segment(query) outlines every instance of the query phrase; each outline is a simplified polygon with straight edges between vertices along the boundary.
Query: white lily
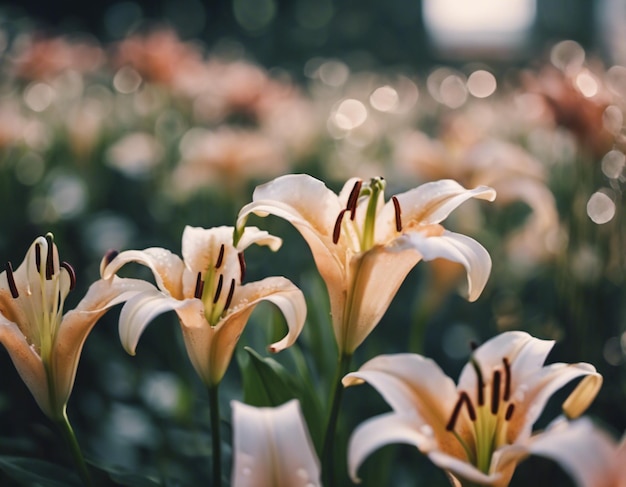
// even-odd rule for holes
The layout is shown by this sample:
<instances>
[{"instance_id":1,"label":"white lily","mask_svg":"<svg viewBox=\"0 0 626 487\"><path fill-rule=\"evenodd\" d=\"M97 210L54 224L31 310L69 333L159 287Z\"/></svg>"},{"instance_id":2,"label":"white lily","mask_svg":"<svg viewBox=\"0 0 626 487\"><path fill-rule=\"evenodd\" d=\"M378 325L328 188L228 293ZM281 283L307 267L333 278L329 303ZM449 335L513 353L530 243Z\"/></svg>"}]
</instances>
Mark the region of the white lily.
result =
<instances>
[{"instance_id":1,"label":"white lily","mask_svg":"<svg viewBox=\"0 0 626 487\"><path fill-rule=\"evenodd\" d=\"M84 297L73 310L64 313L65 298L74 287L76 279L73 268L66 262L60 261L57 247L51 234L37 238L31 245L21 265L14 272L10 263L0 275L0 342L7 350L20 376L30 390L42 411L51 419L64 421L67 402L72 391L79 359L85 340L98 319L111 307L128 299L147 288L146 283L138 280L117 278L106 281L100 280L92 284Z\"/></svg>"},{"instance_id":2,"label":"white lily","mask_svg":"<svg viewBox=\"0 0 626 487\"><path fill-rule=\"evenodd\" d=\"M101 271L103 278L109 278L128 262L137 262L151 269L157 285L128 301L120 314L119 328L121 341L127 352L134 355L140 335L152 319L165 311L174 310L178 315L187 352L196 371L206 385L213 386L220 382L228 366L238 340L252 312L258 303L265 300L273 303L282 311L288 326L287 336L270 346L270 351L277 352L293 344L303 327L306 315L306 304L301 291L284 277L271 277L255 282L242 284L245 267L242 251L252 244L265 245L276 251L282 244L282 240L254 227L247 227L236 248L232 242L233 228L224 226L208 229L186 226L182 238L182 259L164 248L149 248L142 251L132 250L122 252L104 265Z\"/></svg>"},{"instance_id":3,"label":"white lily","mask_svg":"<svg viewBox=\"0 0 626 487\"><path fill-rule=\"evenodd\" d=\"M334 331L341 355L350 356L379 322L409 271L421 260L442 258L461 263L467 271L469 299L474 301L481 294L491 270L491 262L488 252L476 241L466 236L445 230L440 224L452 210L471 197L493 201L496 192L484 185L469 191L451 179L428 183L384 201L384 181L381 177L365 182L355 178L348 181L338 195L326 187L324 183L308 175L293 174L280 177L255 189L252 202L241 209L238 219L238 228L242 227L251 213L261 216L272 214L285 219L295 226L309 245L317 267L328 288Z\"/></svg>"},{"instance_id":4,"label":"white lily","mask_svg":"<svg viewBox=\"0 0 626 487\"><path fill-rule=\"evenodd\" d=\"M297 399L293 399L280 406L272 408L258 408L232 400L234 438L233 440L234 460L232 475L232 487L320 487L320 466Z\"/></svg>"},{"instance_id":5,"label":"white lily","mask_svg":"<svg viewBox=\"0 0 626 487\"><path fill-rule=\"evenodd\" d=\"M518 462L531 453L533 440L543 433L532 434L532 428L550 397L555 391L577 377L584 377L564 404L569 415L581 414L595 397L602 383L602 378L591 365L586 363L569 364L559 363L542 365L555 342L535 338L524 332L506 332L486 342L472 353L471 359L463 369L457 386L432 360L413 354L381 355L367 362L356 372L346 375L343 380L345 386L366 382L372 385L393 408L393 412L370 419L357 427L349 442L349 467L352 478L356 480L358 467L371 452L386 444L401 442L414 445L447 472L455 485L489 485L501 487L507 486Z\"/></svg>"},{"instance_id":6,"label":"white lily","mask_svg":"<svg viewBox=\"0 0 626 487\"><path fill-rule=\"evenodd\" d=\"M588 418L581 418L571 422L560 422L550 427L550 434L542 435L531 444L532 453L555 460L574 479L579 487L626 487L626 436L618 443L606 432L597 426Z\"/></svg>"}]
</instances>

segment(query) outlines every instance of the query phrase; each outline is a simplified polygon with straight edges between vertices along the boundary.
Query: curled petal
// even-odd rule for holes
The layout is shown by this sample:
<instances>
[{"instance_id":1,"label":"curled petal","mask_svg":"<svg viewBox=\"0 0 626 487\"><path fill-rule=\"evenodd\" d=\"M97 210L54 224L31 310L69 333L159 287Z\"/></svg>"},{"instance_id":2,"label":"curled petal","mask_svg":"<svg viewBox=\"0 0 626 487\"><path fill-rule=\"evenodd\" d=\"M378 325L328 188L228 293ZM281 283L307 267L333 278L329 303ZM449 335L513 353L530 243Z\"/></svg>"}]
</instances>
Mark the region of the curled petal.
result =
<instances>
[{"instance_id":1,"label":"curled petal","mask_svg":"<svg viewBox=\"0 0 626 487\"><path fill-rule=\"evenodd\" d=\"M253 244L267 246L273 251L277 251L282 245L282 239L273 235L269 234L270 233L253 226L244 227L244 230L237 244L237 250L241 252L251 245Z\"/></svg>"},{"instance_id":2,"label":"curled petal","mask_svg":"<svg viewBox=\"0 0 626 487\"><path fill-rule=\"evenodd\" d=\"M361 482L357 475L358 469L368 456L376 450L386 445L397 443L403 443L416 446L421 452L428 452L436 447L435 441L427 428L419 429L414 420L409 417L393 413L388 413L368 420L359 425L350 438L348 449L348 465L350 477L354 483Z\"/></svg>"},{"instance_id":3,"label":"curled petal","mask_svg":"<svg viewBox=\"0 0 626 487\"><path fill-rule=\"evenodd\" d=\"M489 254L483 246L471 238L464 235L445 230L441 236L425 236L417 231L408 233L398 239L400 245L404 247L412 247L419 251L425 261L441 258L460 263L465 267L467 274L469 300L474 301L479 297L485 286L491 271L491 259Z\"/></svg>"},{"instance_id":4,"label":"curled petal","mask_svg":"<svg viewBox=\"0 0 626 487\"><path fill-rule=\"evenodd\" d=\"M320 468L298 401L294 399L280 406L273 408L258 408L235 401L231 402L233 412L234 448L234 462L232 474L232 487L321 487Z\"/></svg>"}]
</instances>

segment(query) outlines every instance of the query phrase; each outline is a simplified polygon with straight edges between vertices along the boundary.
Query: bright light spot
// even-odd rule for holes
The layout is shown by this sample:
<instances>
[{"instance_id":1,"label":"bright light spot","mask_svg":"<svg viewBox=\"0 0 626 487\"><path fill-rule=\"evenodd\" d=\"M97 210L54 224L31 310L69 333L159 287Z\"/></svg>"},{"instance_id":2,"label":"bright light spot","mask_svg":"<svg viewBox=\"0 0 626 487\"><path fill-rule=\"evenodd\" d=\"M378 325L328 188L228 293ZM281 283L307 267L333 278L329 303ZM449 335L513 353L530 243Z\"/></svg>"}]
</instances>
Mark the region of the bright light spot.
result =
<instances>
[{"instance_id":1,"label":"bright light spot","mask_svg":"<svg viewBox=\"0 0 626 487\"><path fill-rule=\"evenodd\" d=\"M556 44L551 50L550 59L553 65L564 72L576 72L580 70L585 60L585 52L581 45L572 40L566 40Z\"/></svg>"},{"instance_id":2,"label":"bright light spot","mask_svg":"<svg viewBox=\"0 0 626 487\"><path fill-rule=\"evenodd\" d=\"M605 343L603 349L603 356L606 361L611 365L616 366L620 365L624 359L624 352L623 352L619 337L613 336L608 339Z\"/></svg>"},{"instance_id":3,"label":"bright light spot","mask_svg":"<svg viewBox=\"0 0 626 487\"><path fill-rule=\"evenodd\" d=\"M486 98L495 92L497 85L495 76L490 72L483 70L477 70L470 75L467 81L467 88L472 95L478 98Z\"/></svg>"},{"instance_id":4,"label":"bright light spot","mask_svg":"<svg viewBox=\"0 0 626 487\"><path fill-rule=\"evenodd\" d=\"M580 92L586 97L589 98L595 96L598 92L598 83L595 78L592 74L585 70L577 75L575 79L575 83Z\"/></svg>"},{"instance_id":5,"label":"bright light spot","mask_svg":"<svg viewBox=\"0 0 626 487\"><path fill-rule=\"evenodd\" d=\"M387 112L395 110L397 108L399 100L399 96L396 90L392 86L387 85L377 88L370 96L370 104L376 109L383 112Z\"/></svg>"},{"instance_id":6,"label":"bright light spot","mask_svg":"<svg viewBox=\"0 0 626 487\"><path fill-rule=\"evenodd\" d=\"M443 44L479 44L500 39L504 42L515 43L520 34L527 32L531 27L535 17L535 0L509 0L505 2L498 0L424 0L422 5L424 21L428 30L436 40Z\"/></svg>"},{"instance_id":7,"label":"bright light spot","mask_svg":"<svg viewBox=\"0 0 626 487\"><path fill-rule=\"evenodd\" d=\"M21 158L20 158L15 167L16 177L19 182L25 185L31 186L39 182L44 175L45 167L45 161L41 155L33 151L29 151Z\"/></svg>"},{"instance_id":8,"label":"bright light spot","mask_svg":"<svg viewBox=\"0 0 626 487\"><path fill-rule=\"evenodd\" d=\"M269 25L275 17L276 11L276 3L272 0L234 0L233 5L233 13L238 23L245 29L249 31L260 31Z\"/></svg>"},{"instance_id":9,"label":"bright light spot","mask_svg":"<svg viewBox=\"0 0 626 487\"><path fill-rule=\"evenodd\" d=\"M624 118L623 114L621 110L618 106L614 105L609 105L605 110L602 117L603 123L604 128L610 133L616 135L621 131L624 122Z\"/></svg>"},{"instance_id":10,"label":"bright light spot","mask_svg":"<svg viewBox=\"0 0 626 487\"><path fill-rule=\"evenodd\" d=\"M354 99L346 99L341 102L332 116L334 122L337 127L346 131L354 129L364 123L367 117L367 110L363 103Z\"/></svg>"},{"instance_id":11,"label":"bright light spot","mask_svg":"<svg viewBox=\"0 0 626 487\"><path fill-rule=\"evenodd\" d=\"M591 196L587 204L587 214L594 223L599 224L603 224L609 222L614 216L616 211L616 207L614 202L608 195L603 192L598 191Z\"/></svg>"},{"instance_id":12,"label":"bright light spot","mask_svg":"<svg viewBox=\"0 0 626 487\"><path fill-rule=\"evenodd\" d=\"M606 75L606 79L607 85L612 92L621 97L626 97L626 67L617 65L615 65L608 69Z\"/></svg>"},{"instance_id":13,"label":"bright light spot","mask_svg":"<svg viewBox=\"0 0 626 487\"><path fill-rule=\"evenodd\" d=\"M337 87L341 86L347 81L349 74L349 67L344 63L337 60L331 60L323 63L318 70L318 75L322 82L330 86Z\"/></svg>"},{"instance_id":14,"label":"bright light spot","mask_svg":"<svg viewBox=\"0 0 626 487\"><path fill-rule=\"evenodd\" d=\"M465 323L456 323L450 326L443 336L442 345L444 353L451 358L458 360L463 359L468 356L469 350L468 344L469 344L476 340L476 335L473 329Z\"/></svg>"},{"instance_id":15,"label":"bright light spot","mask_svg":"<svg viewBox=\"0 0 626 487\"><path fill-rule=\"evenodd\" d=\"M27 87L24 94L24 100L28 107L37 112L42 112L52 103L55 93L51 86L44 83L34 83Z\"/></svg>"},{"instance_id":16,"label":"bright light spot","mask_svg":"<svg viewBox=\"0 0 626 487\"><path fill-rule=\"evenodd\" d=\"M440 96L443 103L451 108L458 108L466 102L467 98L467 89L463 80L458 75L450 75L441 82L440 89Z\"/></svg>"},{"instance_id":17,"label":"bright light spot","mask_svg":"<svg viewBox=\"0 0 626 487\"><path fill-rule=\"evenodd\" d=\"M61 218L70 218L82 212L86 206L87 200L87 190L84 181L75 175L58 175L54 180L50 188L49 200L57 215Z\"/></svg>"},{"instance_id":18,"label":"bright light spot","mask_svg":"<svg viewBox=\"0 0 626 487\"><path fill-rule=\"evenodd\" d=\"M608 178L613 179L618 179L621 175L626 164L626 157L621 151L615 150L611 150L604 156L601 163L602 171Z\"/></svg>"},{"instance_id":19,"label":"bright light spot","mask_svg":"<svg viewBox=\"0 0 626 487\"><path fill-rule=\"evenodd\" d=\"M135 92L139 87L142 81L140 74L132 68L128 67L124 67L118 70L113 79L113 85L117 91L123 94L129 94Z\"/></svg>"}]
</instances>

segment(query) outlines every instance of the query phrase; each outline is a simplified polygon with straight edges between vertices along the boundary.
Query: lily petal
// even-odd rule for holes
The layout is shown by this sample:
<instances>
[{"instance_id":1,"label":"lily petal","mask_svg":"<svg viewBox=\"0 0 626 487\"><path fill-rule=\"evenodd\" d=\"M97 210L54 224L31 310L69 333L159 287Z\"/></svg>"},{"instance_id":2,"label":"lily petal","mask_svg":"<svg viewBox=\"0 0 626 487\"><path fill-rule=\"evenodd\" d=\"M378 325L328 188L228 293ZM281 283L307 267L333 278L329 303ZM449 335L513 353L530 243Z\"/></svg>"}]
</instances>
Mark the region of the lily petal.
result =
<instances>
[{"instance_id":1,"label":"lily petal","mask_svg":"<svg viewBox=\"0 0 626 487\"><path fill-rule=\"evenodd\" d=\"M466 268L468 287L468 301L475 301L481 294L488 280L491 270L492 262L489 254L483 246L473 239L464 235L445 230L441 236L424 236L419 231L408 233L398 239L401 246L411 246L418 250L425 261L441 258L462 264Z\"/></svg>"},{"instance_id":2,"label":"lily petal","mask_svg":"<svg viewBox=\"0 0 626 487\"><path fill-rule=\"evenodd\" d=\"M321 487L320 468L298 401L294 399L280 406L273 408L258 408L232 400L234 439L234 462L232 474L232 487Z\"/></svg>"}]
</instances>

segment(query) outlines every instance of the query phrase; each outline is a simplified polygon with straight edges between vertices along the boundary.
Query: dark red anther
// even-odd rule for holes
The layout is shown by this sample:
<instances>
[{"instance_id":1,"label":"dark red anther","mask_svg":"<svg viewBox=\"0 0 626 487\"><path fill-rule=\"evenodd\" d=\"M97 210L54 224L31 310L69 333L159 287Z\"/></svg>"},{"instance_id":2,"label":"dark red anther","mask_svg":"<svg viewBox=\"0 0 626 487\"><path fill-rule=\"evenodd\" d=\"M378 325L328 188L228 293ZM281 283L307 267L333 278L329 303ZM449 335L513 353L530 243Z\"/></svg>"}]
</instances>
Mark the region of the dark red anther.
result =
<instances>
[{"instance_id":1,"label":"dark red anther","mask_svg":"<svg viewBox=\"0 0 626 487\"><path fill-rule=\"evenodd\" d=\"M510 397L511 387L511 374L510 365L508 359L503 357L504 371L504 385L503 400L508 401Z\"/></svg>"},{"instance_id":2,"label":"dark red anther","mask_svg":"<svg viewBox=\"0 0 626 487\"><path fill-rule=\"evenodd\" d=\"M217 261L215 265L215 268L218 269L221 267L223 260L225 248L224 244L221 244L220 249L218 256Z\"/></svg>"},{"instance_id":3,"label":"dark red anther","mask_svg":"<svg viewBox=\"0 0 626 487\"><path fill-rule=\"evenodd\" d=\"M505 413L505 420L508 421L510 420L513 414L514 410L514 404L512 403L510 403L507 408L506 412Z\"/></svg>"},{"instance_id":4,"label":"dark red anther","mask_svg":"<svg viewBox=\"0 0 626 487\"><path fill-rule=\"evenodd\" d=\"M35 244L35 263L37 271L37 272L41 272L41 247L39 243Z\"/></svg>"},{"instance_id":5,"label":"dark red anther","mask_svg":"<svg viewBox=\"0 0 626 487\"><path fill-rule=\"evenodd\" d=\"M234 277L231 281L229 290L227 298L224 306L224 310L226 310L229 308L233 298L235 287L235 280Z\"/></svg>"},{"instance_id":6,"label":"dark red anther","mask_svg":"<svg viewBox=\"0 0 626 487\"><path fill-rule=\"evenodd\" d=\"M214 305L218 300L221 293L222 288L223 284L223 276L224 275L220 274L219 277L216 291L214 297L213 301Z\"/></svg>"},{"instance_id":7,"label":"dark red anther","mask_svg":"<svg viewBox=\"0 0 626 487\"><path fill-rule=\"evenodd\" d=\"M453 431L463 406L465 404L471 421L476 421L477 417L476 412L470 399L468 395L465 391L460 391L459 398L456 403L449 421L446 426L446 431Z\"/></svg>"},{"instance_id":8,"label":"dark red anther","mask_svg":"<svg viewBox=\"0 0 626 487\"><path fill-rule=\"evenodd\" d=\"M394 206L395 214L395 219L396 231L401 233L402 229L401 212L400 204L396 196L392 196L392 201Z\"/></svg>"},{"instance_id":9,"label":"dark red anther","mask_svg":"<svg viewBox=\"0 0 626 487\"><path fill-rule=\"evenodd\" d=\"M202 280L202 276L201 272L198 272L196 282L194 293L194 297L201 300L202 296L204 287L204 281Z\"/></svg>"},{"instance_id":10,"label":"dark red anther","mask_svg":"<svg viewBox=\"0 0 626 487\"><path fill-rule=\"evenodd\" d=\"M119 253L117 250L111 249L105 253L104 258L105 264L108 265L116 258Z\"/></svg>"},{"instance_id":11,"label":"dark red anther","mask_svg":"<svg viewBox=\"0 0 626 487\"><path fill-rule=\"evenodd\" d=\"M46 235L46 240L48 244L46 263L45 271L46 273L46 280L51 280L54 273L54 246L52 237L50 235Z\"/></svg>"},{"instance_id":12,"label":"dark red anther","mask_svg":"<svg viewBox=\"0 0 626 487\"><path fill-rule=\"evenodd\" d=\"M501 374L500 370L495 370L493 376L492 386L491 393L491 411L495 416L498 412L500 401Z\"/></svg>"},{"instance_id":13,"label":"dark red anther","mask_svg":"<svg viewBox=\"0 0 626 487\"><path fill-rule=\"evenodd\" d=\"M354 220L355 218L358 199L362 185L362 181L358 180L353 187L349 196L347 204L346 209L350 211L351 215L351 220Z\"/></svg>"},{"instance_id":14,"label":"dark red anther","mask_svg":"<svg viewBox=\"0 0 626 487\"><path fill-rule=\"evenodd\" d=\"M340 211L340 212L335 223L333 231L333 243L336 245L340 237L342 221L345 213L349 209L344 209Z\"/></svg>"},{"instance_id":15,"label":"dark red anther","mask_svg":"<svg viewBox=\"0 0 626 487\"><path fill-rule=\"evenodd\" d=\"M240 282L243 282L245 277L246 271L246 265L244 256L243 252L239 252L238 254L238 258L240 269Z\"/></svg>"},{"instance_id":16,"label":"dark red anther","mask_svg":"<svg viewBox=\"0 0 626 487\"><path fill-rule=\"evenodd\" d=\"M479 406L483 406L485 402L484 393L484 382L481 370L478 363L471 357L470 362L474 368L477 376L477 400Z\"/></svg>"},{"instance_id":17,"label":"dark red anther","mask_svg":"<svg viewBox=\"0 0 626 487\"><path fill-rule=\"evenodd\" d=\"M19 293L14 279L13 270L11 262L7 262L6 267L6 275L9 289L13 298L15 299L19 297Z\"/></svg>"},{"instance_id":18,"label":"dark red anther","mask_svg":"<svg viewBox=\"0 0 626 487\"><path fill-rule=\"evenodd\" d=\"M68 262L64 261L59 265L67 271L70 279L70 291L74 289L76 284L76 274L73 268Z\"/></svg>"}]
</instances>

